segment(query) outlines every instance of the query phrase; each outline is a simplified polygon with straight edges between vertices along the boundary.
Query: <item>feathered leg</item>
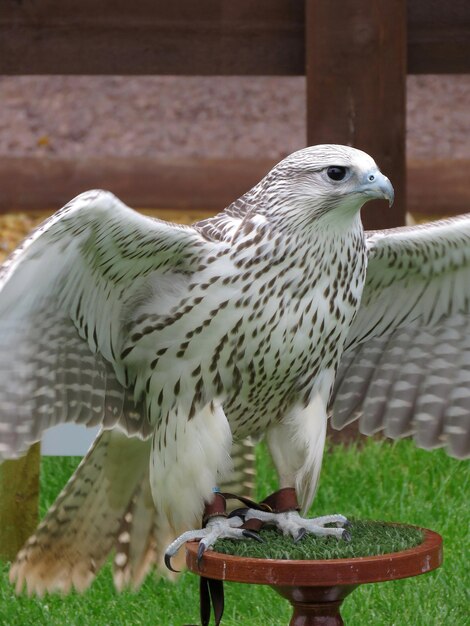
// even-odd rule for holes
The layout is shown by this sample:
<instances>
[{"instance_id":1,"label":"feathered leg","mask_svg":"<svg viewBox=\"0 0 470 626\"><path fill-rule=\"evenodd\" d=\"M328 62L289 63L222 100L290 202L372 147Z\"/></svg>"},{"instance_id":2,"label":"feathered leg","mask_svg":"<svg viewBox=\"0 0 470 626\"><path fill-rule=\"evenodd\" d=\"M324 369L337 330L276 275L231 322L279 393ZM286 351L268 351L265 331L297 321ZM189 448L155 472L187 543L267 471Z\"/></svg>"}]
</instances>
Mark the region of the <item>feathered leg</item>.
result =
<instances>
[{"instance_id":1,"label":"feathered leg","mask_svg":"<svg viewBox=\"0 0 470 626\"><path fill-rule=\"evenodd\" d=\"M326 434L327 413L324 398L327 394L317 393L306 409L293 411L291 416L270 429L267 434L267 443L279 476L281 490L286 493L290 490L295 491L300 502L302 513L306 513L312 502L318 485ZM245 516L245 520L257 519L264 523L276 525L286 534L292 535L295 540L299 540L308 532L321 536L330 535L349 538L344 526L348 521L343 515L335 514L312 519L306 519L300 516L295 502L291 502L288 507L273 505L273 512L258 511L250 509ZM330 523L335 523L342 528L324 527ZM276 504L277 498L272 499Z\"/></svg>"},{"instance_id":2,"label":"feathered leg","mask_svg":"<svg viewBox=\"0 0 470 626\"><path fill-rule=\"evenodd\" d=\"M214 488L230 475L231 432L221 405L212 401L190 420L184 413L172 415L157 431L154 438L151 469L151 481L153 494L158 509L166 514L173 528L193 528L199 526L205 508L206 527L188 531L180 535L168 547L165 553L165 563L171 569L171 559L186 541L200 539L200 555L220 538L237 538L253 535L248 531L238 528L244 523L240 517L227 518L225 511L225 501L221 502L214 492Z\"/></svg>"}]
</instances>

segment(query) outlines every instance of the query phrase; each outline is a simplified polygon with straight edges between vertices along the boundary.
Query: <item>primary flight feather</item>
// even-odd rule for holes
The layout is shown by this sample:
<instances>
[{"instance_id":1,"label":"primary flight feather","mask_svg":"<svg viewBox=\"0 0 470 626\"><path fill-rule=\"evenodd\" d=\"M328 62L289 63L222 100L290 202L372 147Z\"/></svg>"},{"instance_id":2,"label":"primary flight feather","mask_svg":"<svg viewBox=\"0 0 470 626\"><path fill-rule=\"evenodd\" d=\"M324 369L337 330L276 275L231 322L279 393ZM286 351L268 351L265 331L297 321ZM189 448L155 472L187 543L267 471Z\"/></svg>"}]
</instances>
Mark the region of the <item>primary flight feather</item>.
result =
<instances>
[{"instance_id":1,"label":"primary flight feather","mask_svg":"<svg viewBox=\"0 0 470 626\"><path fill-rule=\"evenodd\" d=\"M103 425L103 430L67 487L13 564L11 575L20 590L26 582L29 592L86 587L113 548L116 586L137 585L173 536L197 523L215 487L229 471L231 440L264 433L283 487L295 487L305 510L313 498L321 464L330 396L334 425L340 427L359 416L365 433L383 429L392 438L412 434L423 447L447 446L450 453L461 458L470 454L468 381L470 376L469 305L470 216L419 227L364 234L358 213L362 205L373 197L393 200L393 188L368 154L345 146L323 145L300 150L279 163L259 184L219 215L187 228L138 215L106 191L83 193L42 225L13 253L0 272L0 455L8 459L24 452L45 428L64 421Z\"/></svg>"}]
</instances>

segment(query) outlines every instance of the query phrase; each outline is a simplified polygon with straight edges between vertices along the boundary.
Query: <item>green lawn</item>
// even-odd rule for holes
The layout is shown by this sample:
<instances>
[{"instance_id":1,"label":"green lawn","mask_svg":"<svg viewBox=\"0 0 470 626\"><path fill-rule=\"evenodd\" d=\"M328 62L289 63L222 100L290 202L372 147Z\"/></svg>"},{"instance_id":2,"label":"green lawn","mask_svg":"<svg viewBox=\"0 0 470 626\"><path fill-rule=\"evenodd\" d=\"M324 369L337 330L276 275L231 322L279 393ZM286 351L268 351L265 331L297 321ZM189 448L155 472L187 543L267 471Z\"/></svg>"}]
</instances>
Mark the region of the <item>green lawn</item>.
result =
<instances>
[{"instance_id":1,"label":"green lawn","mask_svg":"<svg viewBox=\"0 0 470 626\"><path fill-rule=\"evenodd\" d=\"M421 626L468 626L470 577L468 573L469 543L469 522L470 464L447 458L442 449L431 453L416 449L411 442L405 441L395 445L370 440L362 449L335 447L326 452L320 488L312 512L317 515L339 512L355 518L397 521L426 526L441 533L444 538L445 563L440 570L414 579L365 586L357 590L344 602L343 616L348 626ZM16 597L7 579L8 566L4 565L1 572L0 591L0 625L116 626L133 625L178 626L198 623L198 582L195 576L185 573L176 584L149 577L139 592L118 594L113 589L109 568L102 572L88 592L83 595L73 594L67 597L51 596L41 599ZM290 606L268 588L233 584L226 584L226 609L222 625L279 626L289 624ZM46 458L43 463L41 491L41 510L43 514L77 463L77 459ZM261 497L275 488L275 479L264 448L260 446L258 481Z\"/></svg>"}]
</instances>

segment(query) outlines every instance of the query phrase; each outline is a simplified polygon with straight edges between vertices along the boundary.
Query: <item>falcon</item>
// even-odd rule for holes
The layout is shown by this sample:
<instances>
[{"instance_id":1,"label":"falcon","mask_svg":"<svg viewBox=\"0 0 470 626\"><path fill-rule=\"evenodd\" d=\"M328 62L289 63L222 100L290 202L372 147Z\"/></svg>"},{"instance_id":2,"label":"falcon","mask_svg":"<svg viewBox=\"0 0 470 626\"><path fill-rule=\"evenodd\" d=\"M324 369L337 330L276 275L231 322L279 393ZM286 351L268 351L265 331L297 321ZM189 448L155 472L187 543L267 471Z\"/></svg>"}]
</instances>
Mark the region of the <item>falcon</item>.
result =
<instances>
[{"instance_id":1,"label":"falcon","mask_svg":"<svg viewBox=\"0 0 470 626\"><path fill-rule=\"evenodd\" d=\"M469 311L470 285L470 215L418 227L363 233L359 209L372 198L393 201L393 187L368 154L347 146L321 145L300 150L280 162L252 189L217 216L187 227L141 216L108 192L92 191L78 196L43 224L16 249L0 270L0 455L8 459L22 454L49 426L68 421L103 427L96 441L36 531L18 555L9 575L19 591L26 585L28 592L84 590L113 550L116 588L138 585L153 564L161 562L166 545L185 530L201 539L201 554L220 536L244 536L243 522L266 517L297 538L305 531L346 537L346 518L338 514L308 521L299 515L312 503L320 471L328 414L338 428L359 417L363 433L382 431L391 438L413 435L419 447L446 446L450 454L463 459L470 451L469 405L470 355ZM227 519L217 505L217 487L230 470L231 441L264 434L289 505ZM167 562L188 535L184 533L166 551ZM206 528L198 530L203 509L209 510Z\"/></svg>"}]
</instances>

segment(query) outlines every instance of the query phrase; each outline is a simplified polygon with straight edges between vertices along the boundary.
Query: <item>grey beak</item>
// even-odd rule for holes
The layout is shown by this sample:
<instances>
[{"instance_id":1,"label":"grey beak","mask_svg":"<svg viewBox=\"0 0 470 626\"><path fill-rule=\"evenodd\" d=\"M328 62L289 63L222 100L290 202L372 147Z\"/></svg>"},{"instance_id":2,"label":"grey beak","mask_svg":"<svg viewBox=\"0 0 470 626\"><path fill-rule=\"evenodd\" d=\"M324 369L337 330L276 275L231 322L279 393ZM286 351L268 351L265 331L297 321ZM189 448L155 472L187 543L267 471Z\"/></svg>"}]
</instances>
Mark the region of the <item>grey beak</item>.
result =
<instances>
[{"instance_id":1,"label":"grey beak","mask_svg":"<svg viewBox=\"0 0 470 626\"><path fill-rule=\"evenodd\" d=\"M383 195L381 196L385 199L388 199L390 208L393 204L394 200L394 189L390 181L387 177L382 175L384 179L379 183L379 188Z\"/></svg>"},{"instance_id":2,"label":"grey beak","mask_svg":"<svg viewBox=\"0 0 470 626\"><path fill-rule=\"evenodd\" d=\"M390 180L379 171L378 170L368 174L366 181L361 188L361 192L370 197L370 198L385 199L389 200L389 206L392 206L394 201L394 190Z\"/></svg>"}]
</instances>

